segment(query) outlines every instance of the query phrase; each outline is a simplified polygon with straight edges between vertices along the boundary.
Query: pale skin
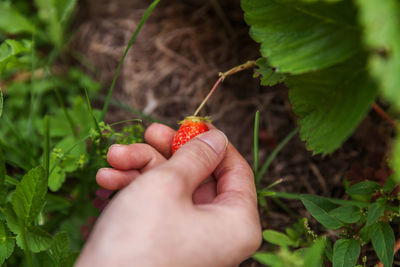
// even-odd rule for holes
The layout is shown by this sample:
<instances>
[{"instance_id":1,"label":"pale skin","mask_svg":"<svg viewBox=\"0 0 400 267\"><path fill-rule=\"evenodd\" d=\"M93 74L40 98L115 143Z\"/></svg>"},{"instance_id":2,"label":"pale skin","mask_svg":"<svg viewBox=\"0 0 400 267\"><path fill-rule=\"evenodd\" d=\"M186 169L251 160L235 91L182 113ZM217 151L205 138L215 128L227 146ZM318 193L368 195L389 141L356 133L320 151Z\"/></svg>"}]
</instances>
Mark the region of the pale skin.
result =
<instances>
[{"instance_id":1,"label":"pale skin","mask_svg":"<svg viewBox=\"0 0 400 267\"><path fill-rule=\"evenodd\" d=\"M119 145L111 146L108 152L107 160L113 168L104 168L99 170L96 177L98 184L106 189L120 190L101 214L75 266L144 266L208 266L236 266L252 254L261 244L261 230L257 208L257 199L252 170L248 164L238 152L228 141L224 134L210 125L211 130L191 140L171 156L171 141L176 131L161 124L152 124L145 132L146 144Z\"/></svg>"}]
</instances>

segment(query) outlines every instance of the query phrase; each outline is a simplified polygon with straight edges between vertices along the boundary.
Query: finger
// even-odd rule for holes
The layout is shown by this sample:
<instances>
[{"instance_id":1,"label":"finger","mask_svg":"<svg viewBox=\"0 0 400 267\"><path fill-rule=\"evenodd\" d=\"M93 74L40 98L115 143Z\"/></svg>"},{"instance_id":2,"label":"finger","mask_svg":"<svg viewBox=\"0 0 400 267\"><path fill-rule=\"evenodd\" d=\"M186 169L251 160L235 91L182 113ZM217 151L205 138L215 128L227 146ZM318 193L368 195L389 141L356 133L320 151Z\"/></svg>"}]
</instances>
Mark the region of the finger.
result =
<instances>
[{"instance_id":1,"label":"finger","mask_svg":"<svg viewBox=\"0 0 400 267\"><path fill-rule=\"evenodd\" d=\"M161 173L166 173L172 175L175 180L179 183L187 194L191 197L194 191L207 177L211 175L224 156L227 144L228 143L227 138L221 131L214 129L197 136L185 144L177 151L174 154L165 164L161 165L158 169Z\"/></svg>"},{"instance_id":2,"label":"finger","mask_svg":"<svg viewBox=\"0 0 400 267\"><path fill-rule=\"evenodd\" d=\"M216 196L216 182L214 178L210 177L208 178L210 179L206 179L196 190L193 195L193 203L197 205L206 204L208 204L212 202Z\"/></svg>"},{"instance_id":3,"label":"finger","mask_svg":"<svg viewBox=\"0 0 400 267\"><path fill-rule=\"evenodd\" d=\"M136 170L130 170L126 171L118 170L110 168L102 168L100 169L99 169L96 176L96 180L99 185L105 189L110 190L115 190L120 189L126 186L132 182L136 177L140 175L140 172Z\"/></svg>"},{"instance_id":4,"label":"finger","mask_svg":"<svg viewBox=\"0 0 400 267\"><path fill-rule=\"evenodd\" d=\"M112 145L109 149L107 156L107 160L112 167L122 170L129 170L136 169L142 172L152 168L167 160L156 150L148 144L136 143L137 144L125 145Z\"/></svg>"},{"instance_id":5,"label":"finger","mask_svg":"<svg viewBox=\"0 0 400 267\"><path fill-rule=\"evenodd\" d=\"M147 128L145 132L144 137L147 143L154 147L160 153L165 157L168 158L171 156L171 143L176 131L165 125L157 123L153 123Z\"/></svg>"},{"instance_id":6,"label":"finger","mask_svg":"<svg viewBox=\"0 0 400 267\"><path fill-rule=\"evenodd\" d=\"M246 161L234 147L230 144L229 144L224 158L221 163L216 169L214 173L217 183L217 196L214 202L219 203L248 204L254 207L257 205L257 197L253 174L252 170Z\"/></svg>"}]
</instances>

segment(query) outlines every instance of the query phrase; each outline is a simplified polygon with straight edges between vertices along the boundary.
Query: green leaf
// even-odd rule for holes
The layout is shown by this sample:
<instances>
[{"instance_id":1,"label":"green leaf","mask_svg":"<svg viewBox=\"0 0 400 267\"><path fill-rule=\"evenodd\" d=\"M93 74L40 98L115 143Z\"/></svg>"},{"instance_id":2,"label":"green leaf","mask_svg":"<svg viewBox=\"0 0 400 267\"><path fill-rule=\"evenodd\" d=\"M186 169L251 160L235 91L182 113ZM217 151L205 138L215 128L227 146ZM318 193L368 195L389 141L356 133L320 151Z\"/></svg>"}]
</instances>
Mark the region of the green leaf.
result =
<instances>
[{"instance_id":1,"label":"green leaf","mask_svg":"<svg viewBox=\"0 0 400 267\"><path fill-rule=\"evenodd\" d=\"M399 76L400 70L400 38L399 34L400 30L400 2L396 0L377 1L373 0L357 0L356 2L359 8L359 22L364 28L365 32L364 37L364 41L368 49L371 51L369 59L370 72L379 83L384 96L400 111L400 90L399 92L400 82Z\"/></svg>"},{"instance_id":2,"label":"green leaf","mask_svg":"<svg viewBox=\"0 0 400 267\"><path fill-rule=\"evenodd\" d=\"M322 238L318 238L311 247L306 250L304 257L304 266L311 267L320 267L323 261L322 255L323 255L326 243L326 241Z\"/></svg>"},{"instance_id":3,"label":"green leaf","mask_svg":"<svg viewBox=\"0 0 400 267\"><path fill-rule=\"evenodd\" d=\"M11 199L12 204L15 212L20 219L21 219L25 226L29 226L37 216L41 210L45 202L45 198L47 191L47 182L46 175L44 170L41 166L31 170L22 178L21 182L17 185L16 190Z\"/></svg>"},{"instance_id":4,"label":"green leaf","mask_svg":"<svg viewBox=\"0 0 400 267\"><path fill-rule=\"evenodd\" d=\"M335 242L333 252L333 267L354 267L357 262L360 252L360 245L357 240L351 239L340 239Z\"/></svg>"},{"instance_id":5,"label":"green leaf","mask_svg":"<svg viewBox=\"0 0 400 267\"><path fill-rule=\"evenodd\" d=\"M23 33L35 33L36 31L35 27L32 24L29 19L25 17L16 10L11 7L10 4L3 1L4 2L0 2L0 31L6 33L14 34Z\"/></svg>"},{"instance_id":6,"label":"green leaf","mask_svg":"<svg viewBox=\"0 0 400 267\"><path fill-rule=\"evenodd\" d=\"M58 11L55 5L57 1L51 0L35 0L34 2L38 10L38 14L41 20L45 22L47 27L47 34L53 44L57 47L61 47L63 40L64 29L58 16Z\"/></svg>"},{"instance_id":7,"label":"green leaf","mask_svg":"<svg viewBox=\"0 0 400 267\"><path fill-rule=\"evenodd\" d=\"M330 229L336 229L341 227L344 225L340 221L333 216L328 213L337 207L337 206L325 199L317 196L309 195L302 195L301 198L302 203L315 219L327 228Z\"/></svg>"},{"instance_id":8,"label":"green leaf","mask_svg":"<svg viewBox=\"0 0 400 267\"><path fill-rule=\"evenodd\" d=\"M69 261L70 253L69 239L67 233L65 232L61 232L54 236L53 241L53 242L50 249L50 253L58 265L56 266L63 266L67 267L72 266L73 261L69 264L65 264Z\"/></svg>"},{"instance_id":9,"label":"green leaf","mask_svg":"<svg viewBox=\"0 0 400 267\"><path fill-rule=\"evenodd\" d=\"M15 242L11 234L5 226L4 222L0 220L0 267L4 263L7 258L10 257L14 250L15 244Z\"/></svg>"},{"instance_id":10,"label":"green leaf","mask_svg":"<svg viewBox=\"0 0 400 267\"><path fill-rule=\"evenodd\" d=\"M361 216L361 212L360 208L353 206L341 206L329 212L329 214L333 216L344 223L349 223L349 224L357 222L360 218Z\"/></svg>"},{"instance_id":11,"label":"green leaf","mask_svg":"<svg viewBox=\"0 0 400 267\"><path fill-rule=\"evenodd\" d=\"M277 255L273 253L260 252L256 252L252 257L254 259L264 265L277 267L279 266L284 267L284 263L282 259Z\"/></svg>"},{"instance_id":12,"label":"green leaf","mask_svg":"<svg viewBox=\"0 0 400 267\"><path fill-rule=\"evenodd\" d=\"M368 210L367 220L366 225L367 227L377 222L384 213L385 209L385 204L386 200L384 199L378 199L377 201L371 204Z\"/></svg>"},{"instance_id":13,"label":"green leaf","mask_svg":"<svg viewBox=\"0 0 400 267\"><path fill-rule=\"evenodd\" d=\"M369 78L365 69L365 62L363 57L355 57L345 63L321 71L295 76L291 76L286 79L286 83L290 89L289 94L290 101L293 106L293 111L299 116L300 134L301 139L307 142L307 148L313 150L314 154L322 153L325 154L333 152L337 148L350 136L369 110L371 104L375 98L376 94L376 89L373 82Z\"/></svg>"},{"instance_id":14,"label":"green leaf","mask_svg":"<svg viewBox=\"0 0 400 267\"><path fill-rule=\"evenodd\" d=\"M65 182L66 178L66 174L64 170L58 166L56 166L52 171L49 177L48 184L49 189L54 192L58 191L61 187L64 182Z\"/></svg>"},{"instance_id":15,"label":"green leaf","mask_svg":"<svg viewBox=\"0 0 400 267\"><path fill-rule=\"evenodd\" d=\"M242 0L242 6L246 23L250 26L250 35L257 42L261 43L261 53L278 72L297 74L313 71L328 67L344 61L360 51L361 45L361 32L355 20L356 9L350 1L343 1L335 4L323 3L304 4L293 0Z\"/></svg>"},{"instance_id":16,"label":"green leaf","mask_svg":"<svg viewBox=\"0 0 400 267\"><path fill-rule=\"evenodd\" d=\"M7 194L7 187L5 186L6 172L6 165L4 153L2 149L0 147L0 204L3 204L5 200L5 198Z\"/></svg>"},{"instance_id":17,"label":"green leaf","mask_svg":"<svg viewBox=\"0 0 400 267\"><path fill-rule=\"evenodd\" d=\"M21 227L18 221L18 218L11 204L10 203L6 203L4 214L5 215L8 228L15 234L20 234L22 231Z\"/></svg>"},{"instance_id":18,"label":"green leaf","mask_svg":"<svg viewBox=\"0 0 400 267\"><path fill-rule=\"evenodd\" d=\"M31 44L30 42L25 40L21 41L12 40L10 39L6 39L0 46L0 71L2 71L6 66L9 62L9 61L22 54L27 53L31 51ZM1 95L0 106L0 116L1 114L3 102L2 97Z\"/></svg>"},{"instance_id":19,"label":"green leaf","mask_svg":"<svg viewBox=\"0 0 400 267\"><path fill-rule=\"evenodd\" d=\"M371 181L363 181L352 186L347 189L346 192L349 195L369 195L375 192L381 188L381 187L377 182Z\"/></svg>"},{"instance_id":20,"label":"green leaf","mask_svg":"<svg viewBox=\"0 0 400 267\"><path fill-rule=\"evenodd\" d=\"M378 257L385 267L392 267L395 239L394 232L388 223L381 222L374 225L372 232L371 239L373 247Z\"/></svg>"},{"instance_id":21,"label":"green leaf","mask_svg":"<svg viewBox=\"0 0 400 267\"><path fill-rule=\"evenodd\" d=\"M263 231L263 237L266 241L275 245L282 246L293 246L295 245L294 241L290 239L287 235L283 234L283 233L272 230L267 230Z\"/></svg>"},{"instance_id":22,"label":"green leaf","mask_svg":"<svg viewBox=\"0 0 400 267\"><path fill-rule=\"evenodd\" d=\"M270 66L269 65L266 58L260 58L256 61L256 65L260 68L254 70L255 71L253 76L254 78L261 77L261 85L266 86L272 86L279 83L283 82L285 78L285 75L280 73L276 72L276 69Z\"/></svg>"},{"instance_id":23,"label":"green leaf","mask_svg":"<svg viewBox=\"0 0 400 267\"><path fill-rule=\"evenodd\" d=\"M50 234L38 227L34 226L29 226L24 233L18 234L16 239L17 243L18 246L22 249L26 250L24 243L23 236L25 234L27 245L30 251L34 252L35 253L49 249L52 243L52 238Z\"/></svg>"}]
</instances>

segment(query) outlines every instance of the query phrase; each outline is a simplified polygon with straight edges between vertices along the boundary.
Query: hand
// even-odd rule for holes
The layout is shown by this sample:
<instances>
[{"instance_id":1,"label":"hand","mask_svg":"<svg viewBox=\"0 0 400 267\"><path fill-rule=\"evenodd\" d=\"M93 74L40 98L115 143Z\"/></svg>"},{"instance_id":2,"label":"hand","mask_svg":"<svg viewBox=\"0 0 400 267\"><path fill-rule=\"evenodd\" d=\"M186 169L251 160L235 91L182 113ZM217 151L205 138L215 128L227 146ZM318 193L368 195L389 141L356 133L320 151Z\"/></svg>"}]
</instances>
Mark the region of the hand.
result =
<instances>
[{"instance_id":1,"label":"hand","mask_svg":"<svg viewBox=\"0 0 400 267\"><path fill-rule=\"evenodd\" d=\"M174 132L165 126L154 124L146 131L145 138L152 146L144 144L135 144L128 146L112 146L108 154L108 161L115 169L100 169L97 176L98 183L108 189L123 188L113 199L103 212L96 225L75 266L228 266L237 265L256 250L261 241L261 231L257 209L257 201L252 172L248 164L228 141L222 132L213 129L191 140L167 160L170 155L170 145ZM209 179L209 183L201 183L213 173L215 180Z\"/></svg>"}]
</instances>

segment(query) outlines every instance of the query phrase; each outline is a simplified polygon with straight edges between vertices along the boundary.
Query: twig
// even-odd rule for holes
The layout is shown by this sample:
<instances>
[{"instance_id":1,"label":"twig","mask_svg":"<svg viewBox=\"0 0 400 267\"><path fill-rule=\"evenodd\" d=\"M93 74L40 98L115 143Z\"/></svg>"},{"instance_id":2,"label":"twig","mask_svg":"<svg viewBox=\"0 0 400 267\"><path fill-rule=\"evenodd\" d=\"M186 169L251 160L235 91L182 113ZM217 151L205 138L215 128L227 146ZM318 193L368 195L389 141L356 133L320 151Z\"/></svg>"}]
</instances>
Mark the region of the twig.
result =
<instances>
[{"instance_id":1,"label":"twig","mask_svg":"<svg viewBox=\"0 0 400 267\"><path fill-rule=\"evenodd\" d=\"M375 111L376 112L384 119L388 122L396 129L397 129L397 125L395 121L379 106L374 102L372 105L372 107Z\"/></svg>"},{"instance_id":2,"label":"twig","mask_svg":"<svg viewBox=\"0 0 400 267\"><path fill-rule=\"evenodd\" d=\"M400 248L400 239L395 243L394 249L394 253L395 255ZM384 267L383 263L381 262L379 262L377 266L378 267Z\"/></svg>"}]
</instances>

